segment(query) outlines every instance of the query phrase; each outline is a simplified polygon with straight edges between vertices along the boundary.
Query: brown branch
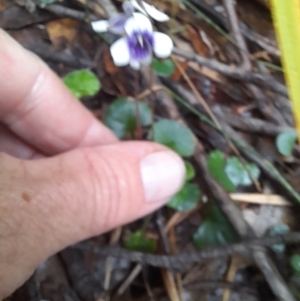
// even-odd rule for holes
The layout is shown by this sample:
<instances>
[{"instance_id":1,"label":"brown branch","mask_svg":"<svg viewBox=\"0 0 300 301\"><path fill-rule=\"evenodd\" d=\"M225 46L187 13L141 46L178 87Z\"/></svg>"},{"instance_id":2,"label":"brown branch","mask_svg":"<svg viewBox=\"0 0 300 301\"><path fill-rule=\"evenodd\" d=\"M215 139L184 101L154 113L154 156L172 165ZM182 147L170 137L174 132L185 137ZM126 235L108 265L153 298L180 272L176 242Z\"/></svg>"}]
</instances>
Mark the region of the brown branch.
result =
<instances>
[{"instance_id":1,"label":"brown branch","mask_svg":"<svg viewBox=\"0 0 300 301\"><path fill-rule=\"evenodd\" d=\"M219 120L223 120L227 124L239 130L247 132L254 133L262 135L275 136L279 134L284 131L291 130L294 128L281 126L256 118L250 117L246 118L242 116L234 114L226 110L226 108L222 108L219 106L215 106L212 110Z\"/></svg>"},{"instance_id":2,"label":"brown branch","mask_svg":"<svg viewBox=\"0 0 300 301\"><path fill-rule=\"evenodd\" d=\"M240 282L234 283L235 282L215 281L211 281L207 280L209 281L197 281L194 283L190 283L185 285L185 288L189 290L194 290L196 291L201 290L205 290L223 288L225 289L228 288L231 290L250 293L255 294L256 290L254 285L249 283L244 282Z\"/></svg>"},{"instance_id":3,"label":"brown branch","mask_svg":"<svg viewBox=\"0 0 300 301\"><path fill-rule=\"evenodd\" d=\"M236 13L233 2L232 0L223 0L224 5L226 9L228 16L232 35L237 43L239 48L242 59L242 64L240 68L241 68L245 71L250 71L251 69L251 63L249 58L249 54L246 43L244 39L240 30L238 19Z\"/></svg>"},{"instance_id":4,"label":"brown branch","mask_svg":"<svg viewBox=\"0 0 300 301\"><path fill-rule=\"evenodd\" d=\"M191 52L187 52L174 48L173 53L177 55L197 63L200 65L219 72L229 77L239 80L247 81L259 85L266 86L271 90L278 93L282 94L283 96L287 96L288 94L286 87L282 84L276 81L273 77L268 75L264 75L257 73L245 72L243 69L235 67L231 67L227 65L212 59L208 59Z\"/></svg>"},{"instance_id":5,"label":"brown branch","mask_svg":"<svg viewBox=\"0 0 300 301\"><path fill-rule=\"evenodd\" d=\"M274 43L273 43L269 40L263 36L253 31L249 28L243 23L239 22L241 31L246 38L250 41L257 44L259 46L270 54L274 56L279 58L281 55L280 50L275 47Z\"/></svg>"},{"instance_id":6,"label":"brown branch","mask_svg":"<svg viewBox=\"0 0 300 301\"><path fill-rule=\"evenodd\" d=\"M142 252L132 251L117 247L101 247L90 241L84 242L73 246L72 248L84 250L91 250L102 256L110 256L138 263L152 265L150 266L169 268L167 269L184 270L184 264L191 263L201 263L205 260L210 259L225 257L235 254L250 257L254 249L260 252L259 247L268 247L277 244L282 244L286 245L291 244L300 244L300 232L294 232L292 233L288 233L283 236L266 237L253 239L242 242L229 245L224 245L214 248L207 248L199 251L187 253L183 253L176 255L156 255ZM260 256L259 252L258 256Z\"/></svg>"},{"instance_id":7,"label":"brown branch","mask_svg":"<svg viewBox=\"0 0 300 301\"><path fill-rule=\"evenodd\" d=\"M80 68L84 67L87 68L91 68L93 63L92 61L85 58L79 57L76 56L70 53L65 52L61 52L53 50L49 45L40 43L35 45L27 44L22 44L22 46L36 54L44 60L50 62L67 64L66 65L73 68Z\"/></svg>"},{"instance_id":8,"label":"brown branch","mask_svg":"<svg viewBox=\"0 0 300 301\"><path fill-rule=\"evenodd\" d=\"M108 19L114 15L118 13L118 12L115 6L112 2L113 1L107 0L95 0L104 10L106 13Z\"/></svg>"},{"instance_id":9,"label":"brown branch","mask_svg":"<svg viewBox=\"0 0 300 301\"><path fill-rule=\"evenodd\" d=\"M94 21L100 19L93 15L88 15L84 12L79 11L74 9L69 8L62 5L56 4L50 4L52 5L40 6L41 9L46 10L57 15L62 17L66 17L80 20L87 21Z\"/></svg>"},{"instance_id":10,"label":"brown branch","mask_svg":"<svg viewBox=\"0 0 300 301\"><path fill-rule=\"evenodd\" d=\"M282 276L281 276L273 262L271 261L270 257L266 255L265 249L259 246L255 246L254 248L255 250L253 254L254 254L254 258L256 262L260 268L263 272L265 277L271 288L276 294L279 300L285 301L292 300L296 300L289 290L287 286L283 280L282 281Z\"/></svg>"},{"instance_id":11,"label":"brown branch","mask_svg":"<svg viewBox=\"0 0 300 301\"><path fill-rule=\"evenodd\" d=\"M246 26L243 22L239 22L239 25L241 32L245 38L254 43L255 43L264 50L276 57L280 57L280 50L277 50L275 40L274 42L256 32L253 31ZM224 17L222 13L220 13L215 10L208 4L204 1L190 0L193 4L196 7L201 10L201 11L207 15L207 12L209 12L208 16L211 17L214 22L221 25L223 27L227 29L229 28L228 22L226 18Z\"/></svg>"}]
</instances>

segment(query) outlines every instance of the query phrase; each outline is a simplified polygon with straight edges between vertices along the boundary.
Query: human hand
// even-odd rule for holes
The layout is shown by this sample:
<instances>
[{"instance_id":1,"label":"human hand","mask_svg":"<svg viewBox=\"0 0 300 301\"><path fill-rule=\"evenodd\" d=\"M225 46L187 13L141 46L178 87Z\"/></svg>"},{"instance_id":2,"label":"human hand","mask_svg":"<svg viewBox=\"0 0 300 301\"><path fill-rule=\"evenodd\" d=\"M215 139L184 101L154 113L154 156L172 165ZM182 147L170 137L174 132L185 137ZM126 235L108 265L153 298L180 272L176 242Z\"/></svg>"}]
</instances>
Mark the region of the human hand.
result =
<instances>
[{"instance_id":1,"label":"human hand","mask_svg":"<svg viewBox=\"0 0 300 301\"><path fill-rule=\"evenodd\" d=\"M104 232L143 216L163 205L171 196L179 190L184 180L185 172L184 164L179 156L160 145L149 142L119 142L110 131L101 124L72 96L59 79L43 62L20 46L4 32L0 30L0 196L0 299L6 297L22 284L34 271L37 266L48 257L69 245Z\"/></svg>"}]
</instances>

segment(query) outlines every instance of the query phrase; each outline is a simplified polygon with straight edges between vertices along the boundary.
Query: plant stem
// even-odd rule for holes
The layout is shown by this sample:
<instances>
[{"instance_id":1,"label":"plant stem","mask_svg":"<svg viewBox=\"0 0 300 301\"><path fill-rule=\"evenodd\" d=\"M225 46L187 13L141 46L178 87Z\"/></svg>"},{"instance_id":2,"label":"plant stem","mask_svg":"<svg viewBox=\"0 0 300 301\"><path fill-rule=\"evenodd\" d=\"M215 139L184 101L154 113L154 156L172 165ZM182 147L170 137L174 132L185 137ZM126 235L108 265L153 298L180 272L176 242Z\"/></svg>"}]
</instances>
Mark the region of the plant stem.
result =
<instances>
[{"instance_id":1,"label":"plant stem","mask_svg":"<svg viewBox=\"0 0 300 301\"><path fill-rule=\"evenodd\" d=\"M136 125L135 130L136 128L135 135L136 140L138 140L142 138L142 131L140 115L139 104L138 96L139 92L139 74L137 70L135 72L135 91L134 95L135 95L134 99L135 105Z\"/></svg>"}]
</instances>

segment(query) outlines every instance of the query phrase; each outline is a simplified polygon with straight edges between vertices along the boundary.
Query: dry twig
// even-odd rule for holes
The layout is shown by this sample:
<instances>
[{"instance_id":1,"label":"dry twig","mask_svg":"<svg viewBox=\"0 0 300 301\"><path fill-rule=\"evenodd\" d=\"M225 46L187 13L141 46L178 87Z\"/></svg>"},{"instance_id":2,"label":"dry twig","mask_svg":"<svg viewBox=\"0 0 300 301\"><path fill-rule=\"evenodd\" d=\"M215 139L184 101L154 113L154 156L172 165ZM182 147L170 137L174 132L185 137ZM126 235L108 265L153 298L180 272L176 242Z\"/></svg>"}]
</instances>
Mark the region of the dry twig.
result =
<instances>
[{"instance_id":1,"label":"dry twig","mask_svg":"<svg viewBox=\"0 0 300 301\"><path fill-rule=\"evenodd\" d=\"M234 4L232 0L223 0L224 5L226 9L230 22L229 22L231 30L231 33L238 45L242 59L242 66L241 64L240 68L247 72L251 70L251 63L249 57L249 53L244 39L240 30L239 24L234 6Z\"/></svg>"},{"instance_id":2,"label":"dry twig","mask_svg":"<svg viewBox=\"0 0 300 301\"><path fill-rule=\"evenodd\" d=\"M258 246L265 247L271 246L275 244L300 244L300 232L294 232L292 233L288 233L283 236L266 237L253 239L238 243L229 245L225 245L215 248L209 248L194 252L188 253L183 253L171 256L167 255L157 255L133 251L128 250L116 247L100 247L89 241L81 244L76 245L72 248L77 248L85 250L91 250L102 256L111 256L128 260L157 267L164 267L172 270L176 270L180 271L184 270L184 264L189 263L202 263L204 260L225 257L234 254L240 254L247 257L251 256L253 249Z\"/></svg>"},{"instance_id":3,"label":"dry twig","mask_svg":"<svg viewBox=\"0 0 300 301\"><path fill-rule=\"evenodd\" d=\"M66 17L80 20L87 21L95 21L98 19L95 15L91 15L87 16L87 14L83 12L73 9L57 4L50 4L52 5L47 5L40 8L46 10L55 14L62 17Z\"/></svg>"},{"instance_id":4,"label":"dry twig","mask_svg":"<svg viewBox=\"0 0 300 301\"><path fill-rule=\"evenodd\" d=\"M291 130L293 129L290 127L281 126L265 121L261 119L250 117L245 118L244 116L237 115L232 113L228 111L224 108L224 110L219 107L214 107L212 110L219 120L223 120L226 123L234 128L247 132L254 133L262 135L275 136L279 134L284 131Z\"/></svg>"},{"instance_id":5,"label":"dry twig","mask_svg":"<svg viewBox=\"0 0 300 301\"><path fill-rule=\"evenodd\" d=\"M235 79L253 83L259 85L268 87L272 91L279 93L284 96L287 96L288 94L286 87L282 84L276 81L273 77L268 75L264 75L257 73L246 72L242 69L237 67L231 67L225 64L219 62L215 60L206 58L190 52L186 52L176 48L174 48L173 53L179 56L183 57L187 59L195 62L202 66L206 67L219 72L225 75Z\"/></svg>"}]
</instances>

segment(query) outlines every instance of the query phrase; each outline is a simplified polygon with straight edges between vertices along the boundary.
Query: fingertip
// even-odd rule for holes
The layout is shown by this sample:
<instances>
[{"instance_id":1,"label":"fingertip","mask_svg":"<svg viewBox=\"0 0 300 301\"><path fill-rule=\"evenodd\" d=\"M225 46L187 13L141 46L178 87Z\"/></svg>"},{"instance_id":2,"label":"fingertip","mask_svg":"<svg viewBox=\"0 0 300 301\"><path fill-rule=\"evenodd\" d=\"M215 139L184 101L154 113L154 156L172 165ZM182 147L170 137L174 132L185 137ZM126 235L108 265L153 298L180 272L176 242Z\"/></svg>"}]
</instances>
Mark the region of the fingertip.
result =
<instances>
[{"instance_id":1,"label":"fingertip","mask_svg":"<svg viewBox=\"0 0 300 301\"><path fill-rule=\"evenodd\" d=\"M146 202L153 203L159 202L160 203L164 203L175 194L179 191L183 184L185 179L185 166L182 159L175 153L168 150L165 150L157 152L148 155L142 159L140 164L141 174L145 195Z\"/></svg>"}]
</instances>

